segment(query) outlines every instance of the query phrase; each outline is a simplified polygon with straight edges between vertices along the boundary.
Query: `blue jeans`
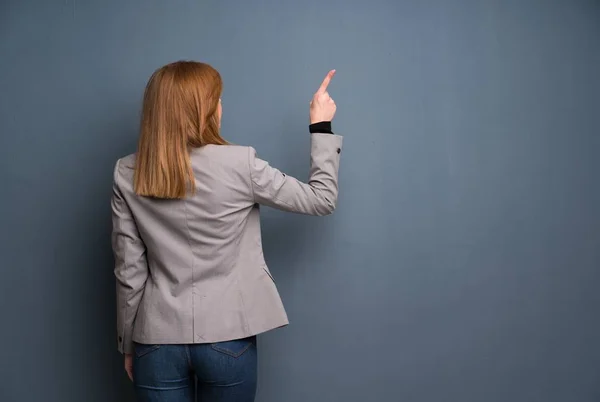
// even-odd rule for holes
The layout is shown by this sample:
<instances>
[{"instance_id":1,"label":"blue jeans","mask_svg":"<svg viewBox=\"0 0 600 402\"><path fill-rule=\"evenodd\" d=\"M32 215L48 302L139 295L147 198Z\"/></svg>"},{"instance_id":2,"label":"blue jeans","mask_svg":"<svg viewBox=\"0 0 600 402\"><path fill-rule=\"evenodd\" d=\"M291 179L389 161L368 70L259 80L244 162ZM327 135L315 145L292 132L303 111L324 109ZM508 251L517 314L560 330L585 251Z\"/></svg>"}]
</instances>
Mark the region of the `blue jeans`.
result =
<instances>
[{"instance_id":1,"label":"blue jeans","mask_svg":"<svg viewBox=\"0 0 600 402\"><path fill-rule=\"evenodd\" d=\"M255 398L257 379L257 353L256 336L238 340L209 344L171 345L154 345L136 344L133 365L134 385L139 402L193 402L196 394L199 402L253 402ZM197 390L195 386L197 377Z\"/></svg>"}]
</instances>

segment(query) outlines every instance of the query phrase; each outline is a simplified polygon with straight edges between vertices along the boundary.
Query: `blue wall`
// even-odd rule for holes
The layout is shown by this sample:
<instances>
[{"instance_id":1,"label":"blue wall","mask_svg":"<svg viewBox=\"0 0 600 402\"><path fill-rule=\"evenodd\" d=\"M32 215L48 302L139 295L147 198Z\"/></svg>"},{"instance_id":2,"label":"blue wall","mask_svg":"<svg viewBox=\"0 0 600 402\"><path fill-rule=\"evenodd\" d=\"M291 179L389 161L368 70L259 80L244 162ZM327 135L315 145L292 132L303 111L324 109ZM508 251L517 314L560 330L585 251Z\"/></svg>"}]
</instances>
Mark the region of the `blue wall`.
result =
<instances>
[{"instance_id":1,"label":"blue wall","mask_svg":"<svg viewBox=\"0 0 600 402\"><path fill-rule=\"evenodd\" d=\"M156 67L181 58L208 61L221 71L225 81L223 134L228 140L257 147L261 156L288 173L306 179L308 164L308 101L329 68L339 70L330 88L339 108L334 128L345 136L339 208L333 216L321 219L264 211L265 250L293 324L261 337L259 401L590 402L600 399L600 291L600 187L600 2L593 0L536 1L464 0L276 1L160 0L4 0L0 5L0 319L0 402L97 402L133 400L115 344L114 278L109 240L111 175L115 159L135 150L140 102L145 81Z\"/></svg>"}]
</instances>

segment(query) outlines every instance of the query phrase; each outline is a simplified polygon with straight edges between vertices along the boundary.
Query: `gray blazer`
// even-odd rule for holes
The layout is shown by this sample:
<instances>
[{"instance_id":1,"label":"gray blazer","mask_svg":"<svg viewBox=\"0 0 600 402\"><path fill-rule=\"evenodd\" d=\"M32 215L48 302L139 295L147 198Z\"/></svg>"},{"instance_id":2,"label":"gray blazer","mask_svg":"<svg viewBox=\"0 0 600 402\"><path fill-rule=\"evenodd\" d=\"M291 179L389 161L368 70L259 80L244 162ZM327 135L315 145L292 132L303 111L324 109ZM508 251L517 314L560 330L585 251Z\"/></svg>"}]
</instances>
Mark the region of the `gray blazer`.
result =
<instances>
[{"instance_id":1,"label":"gray blazer","mask_svg":"<svg viewBox=\"0 0 600 402\"><path fill-rule=\"evenodd\" d=\"M342 136L330 134L311 134L311 164L308 185L286 175L257 157L254 148L229 145L209 145L191 151L191 161L196 180L197 193L182 200L165 200L137 196L133 191L133 180L135 153L121 159L115 165L112 204L113 223L112 242L114 254L117 297L117 314L118 348L121 353L132 353L134 342L149 344L187 344L225 341L255 335L288 324L288 319L274 282L263 256L258 203L286 211L314 215L328 215L336 208L338 189L338 172L342 142Z\"/></svg>"}]
</instances>

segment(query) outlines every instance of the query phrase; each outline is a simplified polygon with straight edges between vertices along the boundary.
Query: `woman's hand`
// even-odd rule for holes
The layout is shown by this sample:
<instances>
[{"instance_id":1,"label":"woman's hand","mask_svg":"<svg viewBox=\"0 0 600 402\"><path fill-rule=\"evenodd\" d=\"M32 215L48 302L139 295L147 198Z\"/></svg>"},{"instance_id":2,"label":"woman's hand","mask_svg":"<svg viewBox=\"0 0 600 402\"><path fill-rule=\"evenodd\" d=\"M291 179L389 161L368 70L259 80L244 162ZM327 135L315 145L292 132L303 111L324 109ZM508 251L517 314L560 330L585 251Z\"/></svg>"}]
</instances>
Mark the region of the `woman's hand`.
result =
<instances>
[{"instance_id":1,"label":"woman's hand","mask_svg":"<svg viewBox=\"0 0 600 402\"><path fill-rule=\"evenodd\" d=\"M335 74L335 70L331 70L325 78L320 87L314 95L312 100L310 103L310 123L312 124L327 121L331 121L334 117L336 110L336 104L327 92L327 88L332 78Z\"/></svg>"},{"instance_id":2,"label":"woman's hand","mask_svg":"<svg viewBox=\"0 0 600 402\"><path fill-rule=\"evenodd\" d=\"M133 355L131 354L125 354L124 357L124 366L125 370L127 373L130 380L133 381Z\"/></svg>"}]
</instances>

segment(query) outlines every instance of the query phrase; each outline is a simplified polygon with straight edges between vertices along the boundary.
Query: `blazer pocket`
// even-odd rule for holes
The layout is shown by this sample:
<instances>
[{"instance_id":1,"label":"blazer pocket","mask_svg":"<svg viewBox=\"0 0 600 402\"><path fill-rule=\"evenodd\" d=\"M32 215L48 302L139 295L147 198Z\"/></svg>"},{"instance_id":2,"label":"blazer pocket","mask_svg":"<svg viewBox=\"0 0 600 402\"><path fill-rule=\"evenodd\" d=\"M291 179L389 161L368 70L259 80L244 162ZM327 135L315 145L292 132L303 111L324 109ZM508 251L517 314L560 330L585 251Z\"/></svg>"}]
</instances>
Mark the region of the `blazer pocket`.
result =
<instances>
[{"instance_id":1,"label":"blazer pocket","mask_svg":"<svg viewBox=\"0 0 600 402\"><path fill-rule=\"evenodd\" d=\"M262 268L264 272L268 275L273 282L275 282L275 280L273 276L270 272L270 271L266 265L263 265Z\"/></svg>"},{"instance_id":2,"label":"blazer pocket","mask_svg":"<svg viewBox=\"0 0 600 402\"><path fill-rule=\"evenodd\" d=\"M152 344L142 344L136 343L134 348L136 356L139 358L160 348L160 345Z\"/></svg>"},{"instance_id":3,"label":"blazer pocket","mask_svg":"<svg viewBox=\"0 0 600 402\"><path fill-rule=\"evenodd\" d=\"M255 337L250 337L250 338L214 343L211 344L211 348L216 351L225 354L234 358L238 358L244 354L250 347L254 345Z\"/></svg>"}]
</instances>

